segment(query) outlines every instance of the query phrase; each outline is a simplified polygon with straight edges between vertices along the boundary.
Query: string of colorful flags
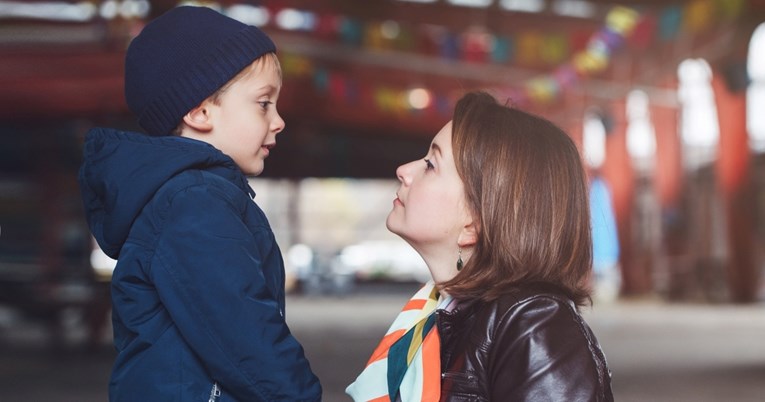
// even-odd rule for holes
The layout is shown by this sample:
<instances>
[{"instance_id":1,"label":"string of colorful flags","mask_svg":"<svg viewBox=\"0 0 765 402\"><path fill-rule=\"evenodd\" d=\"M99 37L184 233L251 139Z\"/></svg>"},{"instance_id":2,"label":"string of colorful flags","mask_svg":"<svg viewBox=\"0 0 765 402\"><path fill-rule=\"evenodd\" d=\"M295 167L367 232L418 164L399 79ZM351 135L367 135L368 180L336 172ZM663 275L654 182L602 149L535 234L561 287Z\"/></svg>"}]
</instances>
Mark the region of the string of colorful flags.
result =
<instances>
[{"instance_id":1,"label":"string of colorful flags","mask_svg":"<svg viewBox=\"0 0 765 402\"><path fill-rule=\"evenodd\" d=\"M682 34L701 34L720 23L733 21L744 12L747 0L695 0L683 5L670 5L654 12L623 6L616 6L609 10L600 29L590 33L587 39L583 41L581 31L571 35L556 33L542 35L532 32L520 32L513 36L495 35L482 29L474 29L460 33L451 33L442 28L426 27L428 38L435 39L425 54L449 59L480 63L490 63L544 66L550 64L556 66L549 72L509 87L488 88L502 97L510 99L516 104L548 104L557 100L568 88L607 69L614 53L625 46L642 49L672 41ZM451 113L453 96L420 87L403 88L358 80L351 74L319 61L296 54L281 54L285 75L310 77L316 90L348 103L371 102L381 111L395 113L414 113L433 112L445 115ZM322 39L339 39L343 45L403 51L422 51L422 46L413 46L423 42L413 37L411 27L402 30L403 23L379 22L363 23L347 17L335 16L331 18L324 16L311 25Z\"/></svg>"},{"instance_id":2,"label":"string of colorful flags","mask_svg":"<svg viewBox=\"0 0 765 402\"><path fill-rule=\"evenodd\" d=\"M603 27L592 36L585 49L575 53L569 61L555 68L553 72L530 80L519 87L507 90L497 89L504 95L518 103L528 103L546 104L555 100L567 89L582 79L598 74L607 68L612 54L626 44L642 49L646 48L657 39L663 42L671 41L682 31L692 34L699 34L721 20L732 21L742 13L744 0L725 1L719 0L698 0L688 4L684 9L679 6L669 6L656 16L648 13L641 14L637 9L620 6L614 7L607 15Z\"/></svg>"}]
</instances>

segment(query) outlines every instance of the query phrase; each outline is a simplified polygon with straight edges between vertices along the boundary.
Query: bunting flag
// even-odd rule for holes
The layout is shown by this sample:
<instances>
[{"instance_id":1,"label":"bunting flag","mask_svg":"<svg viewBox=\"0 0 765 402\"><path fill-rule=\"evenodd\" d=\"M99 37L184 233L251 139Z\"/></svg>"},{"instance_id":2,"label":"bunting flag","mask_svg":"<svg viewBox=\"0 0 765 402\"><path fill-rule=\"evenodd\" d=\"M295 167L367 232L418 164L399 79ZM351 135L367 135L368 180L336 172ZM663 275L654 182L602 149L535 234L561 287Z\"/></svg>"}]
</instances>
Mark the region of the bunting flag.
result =
<instances>
[{"instance_id":1,"label":"bunting flag","mask_svg":"<svg viewBox=\"0 0 765 402\"><path fill-rule=\"evenodd\" d=\"M509 88L486 88L495 93L508 96L512 103L521 105L527 103L543 105L558 101L567 90L587 78L601 73L607 69L615 52L626 46L641 50L673 40L682 33L690 35L700 34L721 23L730 23L743 14L747 4L747 0L695 0L681 5L672 5L650 10L616 5L607 12L601 28L593 32L542 33L532 29L519 31L511 35L491 32L484 28L472 27L463 32L454 32L442 27L420 27L401 21L374 21L366 22L347 16L337 15L329 18L334 24L315 24L324 31L323 38L334 37L345 45L374 49L427 53L448 60L459 60L479 64L488 63L533 66L554 66L550 72L516 84ZM360 82L350 73L317 65L318 61L290 61L284 65L285 75L314 75L313 80L316 89L351 104L356 101L350 98L356 93L351 88L362 88L371 95L361 100L371 102L380 111L393 114L417 113L425 109L447 116L451 113L453 96L421 88L416 90L429 92L430 102L416 103L406 101L412 88ZM302 56L281 53L281 57L298 58ZM327 34L333 27L337 31L335 35Z\"/></svg>"}]
</instances>

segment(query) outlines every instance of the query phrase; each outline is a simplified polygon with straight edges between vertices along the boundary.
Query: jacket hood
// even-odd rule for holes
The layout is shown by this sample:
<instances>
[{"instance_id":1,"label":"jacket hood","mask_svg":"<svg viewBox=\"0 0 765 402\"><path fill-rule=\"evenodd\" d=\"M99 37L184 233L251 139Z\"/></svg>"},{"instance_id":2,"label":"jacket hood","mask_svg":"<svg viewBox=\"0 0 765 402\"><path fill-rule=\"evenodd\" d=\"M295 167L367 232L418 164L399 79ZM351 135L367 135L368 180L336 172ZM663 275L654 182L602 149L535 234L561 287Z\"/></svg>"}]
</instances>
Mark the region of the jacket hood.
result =
<instances>
[{"instance_id":1,"label":"jacket hood","mask_svg":"<svg viewBox=\"0 0 765 402\"><path fill-rule=\"evenodd\" d=\"M117 258L134 221L159 188L170 178L188 169L200 169L210 171L228 179L250 194L254 195L245 178L232 159L207 143L182 137L153 137L142 134L95 127L86 136L83 153L83 161L78 177L87 219L92 233L104 252L112 258Z\"/></svg>"}]
</instances>

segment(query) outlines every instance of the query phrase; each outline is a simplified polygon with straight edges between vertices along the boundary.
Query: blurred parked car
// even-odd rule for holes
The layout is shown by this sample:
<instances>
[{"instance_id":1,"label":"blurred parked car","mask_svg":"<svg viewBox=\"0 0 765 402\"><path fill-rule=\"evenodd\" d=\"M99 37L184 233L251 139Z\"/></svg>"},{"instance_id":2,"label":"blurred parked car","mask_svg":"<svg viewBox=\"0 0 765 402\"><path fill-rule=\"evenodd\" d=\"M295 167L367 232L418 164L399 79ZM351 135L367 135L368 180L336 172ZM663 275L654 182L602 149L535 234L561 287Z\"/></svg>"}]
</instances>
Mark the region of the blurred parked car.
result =
<instances>
[{"instance_id":1,"label":"blurred parked car","mask_svg":"<svg viewBox=\"0 0 765 402\"><path fill-rule=\"evenodd\" d=\"M391 241L367 241L348 246L333 254L319 252L304 244L298 244L291 247L285 255L288 276L294 285L289 288L308 293L347 293L356 284L368 282L415 282L424 283L430 279L430 274L420 255L405 242L400 240Z\"/></svg>"},{"instance_id":2,"label":"blurred parked car","mask_svg":"<svg viewBox=\"0 0 765 402\"><path fill-rule=\"evenodd\" d=\"M368 241L348 246L342 249L333 264L333 271L340 275L353 275L357 281L412 281L424 283L430 279L430 274L424 262L420 256L413 248L403 241Z\"/></svg>"}]
</instances>

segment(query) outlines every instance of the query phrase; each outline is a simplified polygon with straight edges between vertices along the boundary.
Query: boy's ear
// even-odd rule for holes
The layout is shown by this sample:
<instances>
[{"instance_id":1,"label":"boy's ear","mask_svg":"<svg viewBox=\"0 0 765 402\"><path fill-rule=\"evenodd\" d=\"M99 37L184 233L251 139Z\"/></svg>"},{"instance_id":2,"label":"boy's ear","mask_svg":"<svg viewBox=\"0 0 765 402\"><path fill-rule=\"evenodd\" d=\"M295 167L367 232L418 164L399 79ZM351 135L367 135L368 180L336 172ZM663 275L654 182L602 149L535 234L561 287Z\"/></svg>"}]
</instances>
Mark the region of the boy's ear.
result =
<instances>
[{"instance_id":1,"label":"boy's ear","mask_svg":"<svg viewBox=\"0 0 765 402\"><path fill-rule=\"evenodd\" d=\"M200 132L208 132L212 130L213 126L210 117L210 112L205 101L203 103L189 111L183 118L183 122L188 126Z\"/></svg>"}]
</instances>

